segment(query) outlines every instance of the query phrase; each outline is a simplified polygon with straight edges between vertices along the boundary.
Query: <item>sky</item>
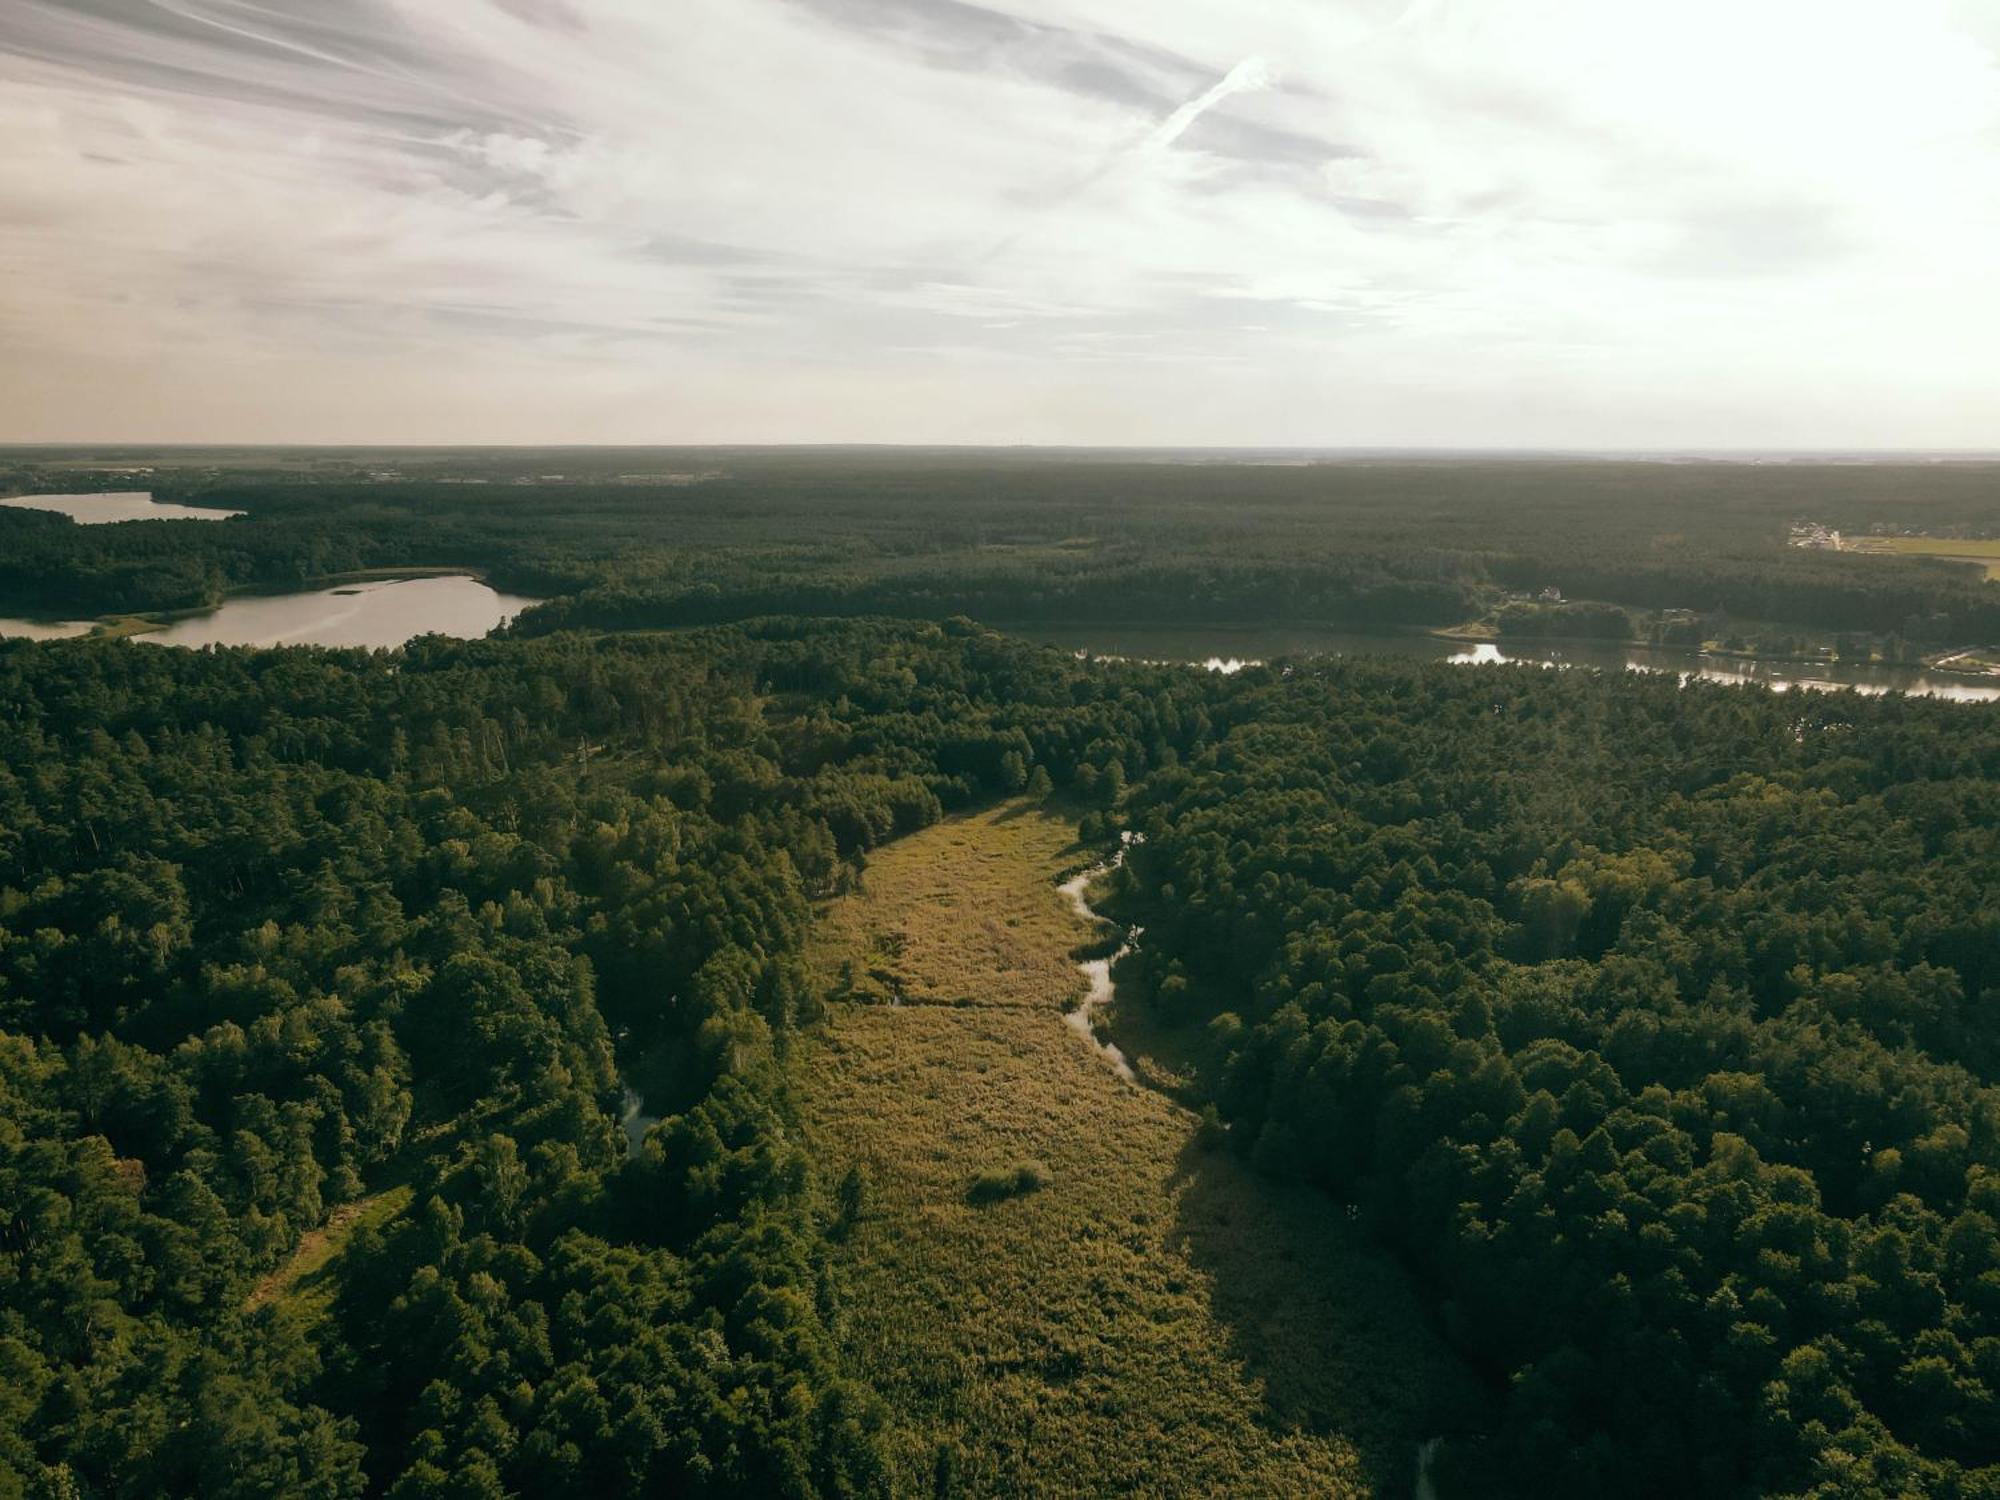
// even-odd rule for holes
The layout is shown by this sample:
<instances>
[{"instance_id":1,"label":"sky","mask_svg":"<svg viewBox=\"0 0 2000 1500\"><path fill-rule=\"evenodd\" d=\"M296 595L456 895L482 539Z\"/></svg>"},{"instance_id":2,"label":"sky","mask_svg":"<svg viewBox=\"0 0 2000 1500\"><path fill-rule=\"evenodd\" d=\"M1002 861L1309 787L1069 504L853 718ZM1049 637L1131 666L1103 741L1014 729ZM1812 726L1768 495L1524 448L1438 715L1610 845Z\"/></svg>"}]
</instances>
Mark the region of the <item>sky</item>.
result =
<instances>
[{"instance_id":1,"label":"sky","mask_svg":"<svg viewBox=\"0 0 2000 1500\"><path fill-rule=\"evenodd\" d=\"M2000 0L374 0L3 0L0 31L0 441L712 443L834 442L1639 448L2000 448Z\"/></svg>"}]
</instances>

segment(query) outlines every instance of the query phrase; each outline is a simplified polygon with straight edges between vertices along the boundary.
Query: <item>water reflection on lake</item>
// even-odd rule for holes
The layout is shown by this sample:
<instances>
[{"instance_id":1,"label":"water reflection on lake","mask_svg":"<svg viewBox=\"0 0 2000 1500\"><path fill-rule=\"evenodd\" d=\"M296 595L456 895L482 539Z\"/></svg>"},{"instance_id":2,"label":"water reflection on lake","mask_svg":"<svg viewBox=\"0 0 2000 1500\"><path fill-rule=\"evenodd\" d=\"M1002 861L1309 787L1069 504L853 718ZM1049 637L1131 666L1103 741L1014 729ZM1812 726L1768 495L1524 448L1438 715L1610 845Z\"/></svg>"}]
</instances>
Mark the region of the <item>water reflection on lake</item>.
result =
<instances>
[{"instance_id":1,"label":"water reflection on lake","mask_svg":"<svg viewBox=\"0 0 2000 1500\"><path fill-rule=\"evenodd\" d=\"M0 498L0 507L48 511L66 515L79 524L101 524L146 520L185 520L218 521L245 513L239 510L187 506L155 501L148 491L75 494L42 494Z\"/></svg>"},{"instance_id":2,"label":"water reflection on lake","mask_svg":"<svg viewBox=\"0 0 2000 1500\"><path fill-rule=\"evenodd\" d=\"M1282 655L1333 654L1383 654L1442 660L1464 665L1517 663L1670 673L1683 677L1735 685L1758 684L1782 691L1797 687L1877 694L1896 691L1961 701L2000 701L2000 681L1981 681L1923 669L1730 659L1642 647L1595 646L1575 643L1470 643L1423 635L1372 635L1298 628L1172 629L1037 625L1004 628L1023 638L1106 656L1200 664L1225 673Z\"/></svg>"},{"instance_id":3,"label":"water reflection on lake","mask_svg":"<svg viewBox=\"0 0 2000 1500\"><path fill-rule=\"evenodd\" d=\"M0 638L19 638L46 640L76 637L89 633L95 626L96 621L40 621L24 619L0 618Z\"/></svg>"},{"instance_id":4,"label":"water reflection on lake","mask_svg":"<svg viewBox=\"0 0 2000 1500\"><path fill-rule=\"evenodd\" d=\"M179 620L162 630L136 638L156 643L190 646L212 644L265 646L291 644L335 646L395 647L425 632L472 639L486 634L537 600L502 593L467 575L357 582L310 593L232 598L210 613Z\"/></svg>"}]
</instances>

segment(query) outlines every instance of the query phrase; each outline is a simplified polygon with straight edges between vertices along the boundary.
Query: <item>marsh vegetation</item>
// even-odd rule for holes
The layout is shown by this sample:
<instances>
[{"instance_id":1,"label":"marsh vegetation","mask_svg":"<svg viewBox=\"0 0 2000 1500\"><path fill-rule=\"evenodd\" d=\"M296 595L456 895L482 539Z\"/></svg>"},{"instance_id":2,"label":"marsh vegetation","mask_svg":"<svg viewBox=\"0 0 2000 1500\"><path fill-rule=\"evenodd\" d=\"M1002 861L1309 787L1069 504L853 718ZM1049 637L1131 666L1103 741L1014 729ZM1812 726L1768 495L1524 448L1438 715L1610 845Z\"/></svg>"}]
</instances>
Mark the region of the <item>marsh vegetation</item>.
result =
<instances>
[{"instance_id":1,"label":"marsh vegetation","mask_svg":"<svg viewBox=\"0 0 2000 1500\"><path fill-rule=\"evenodd\" d=\"M1309 1191L1259 1181L1230 1155L1203 1150L1194 1113L1117 1075L1062 1023L1083 986L1071 952L1095 934L1055 889L1058 878L1093 854L1076 846L1072 820L1014 802L942 823L872 853L859 891L838 898L816 927L812 956L821 973L836 973L888 933L909 933L902 1006L838 1002L804 1067L807 1128L828 1171L865 1172L872 1206L833 1254L848 1295L842 1339L851 1369L871 1371L888 1400L892 1468L904 1493L927 1493L939 1474L952 1492L1369 1494L1406 1487L1418 1438L1469 1421L1479 1408L1478 1389L1444 1347L1403 1276L1332 1203Z\"/></svg>"}]
</instances>

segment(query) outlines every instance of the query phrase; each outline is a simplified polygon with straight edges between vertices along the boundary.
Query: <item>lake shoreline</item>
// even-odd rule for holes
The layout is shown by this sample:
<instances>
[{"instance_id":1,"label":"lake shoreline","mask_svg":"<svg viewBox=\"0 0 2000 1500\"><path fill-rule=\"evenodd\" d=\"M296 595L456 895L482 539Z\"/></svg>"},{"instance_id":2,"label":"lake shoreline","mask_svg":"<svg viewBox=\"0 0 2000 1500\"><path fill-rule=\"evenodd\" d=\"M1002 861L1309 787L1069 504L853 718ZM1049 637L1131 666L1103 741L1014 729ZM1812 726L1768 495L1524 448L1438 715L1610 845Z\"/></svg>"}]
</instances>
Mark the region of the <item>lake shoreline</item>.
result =
<instances>
[{"instance_id":1,"label":"lake shoreline","mask_svg":"<svg viewBox=\"0 0 2000 1500\"><path fill-rule=\"evenodd\" d=\"M1385 655L1457 665L1516 664L1609 671L1637 671L1723 685L1873 694L1891 692L1965 703L2000 701L2000 677L1945 668L1789 660L1643 644L1537 638L1527 643L1420 631L1377 633L1283 627L1126 627L1039 623L999 627L1024 639L1070 651L1081 657L1116 658L1230 672L1288 657Z\"/></svg>"},{"instance_id":2,"label":"lake shoreline","mask_svg":"<svg viewBox=\"0 0 2000 1500\"><path fill-rule=\"evenodd\" d=\"M464 578L502 593L482 568L425 566L348 570L319 576L296 588L247 584L230 586L215 603L178 609L112 612L86 617L46 613L9 604L0 598L0 616L35 627L58 627L86 624L93 628L60 638L89 639L129 639L166 629L177 623L211 616L233 600L274 599L323 593L352 584L413 581L436 578ZM1 630L0 639L9 638Z\"/></svg>"},{"instance_id":3,"label":"lake shoreline","mask_svg":"<svg viewBox=\"0 0 2000 1500\"><path fill-rule=\"evenodd\" d=\"M284 591L233 590L217 604L197 609L107 614L87 622L74 619L39 622L31 618L0 620L0 635L34 639L75 638L98 640L135 639L160 644L198 648L210 645L268 648L295 645L335 648L394 649L421 635L438 634L460 639L483 638L541 600L501 592L473 570L427 568L419 570L353 570L317 587Z\"/></svg>"},{"instance_id":4,"label":"lake shoreline","mask_svg":"<svg viewBox=\"0 0 2000 1500\"><path fill-rule=\"evenodd\" d=\"M0 497L0 508L65 516L73 525L111 525L150 521L173 521L220 522L250 514L242 509L158 500L150 490L123 489L75 492L23 492ZM109 502L112 514L91 513Z\"/></svg>"},{"instance_id":5,"label":"lake shoreline","mask_svg":"<svg viewBox=\"0 0 2000 1500\"><path fill-rule=\"evenodd\" d=\"M1145 619L1116 620L993 620L984 622L999 631L1048 644L1061 644L1045 638L1061 633L1172 632L1209 634L1219 638L1245 634L1331 636L1358 642L1370 640L1402 642L1432 640L1455 646L1490 646L1525 654L1553 648L1637 652L1721 665L1810 668L1825 671L1854 670L1932 674L2000 686L2000 672L1970 669L1945 663L1845 663L1797 653L1775 654L1659 644L1635 637L1625 639L1566 635L1509 637L1479 625L1365 627L1328 622L1280 621L1189 624ZM1266 656L1326 654L1305 646L1270 652ZM1081 646L1092 655L1128 655L1132 653ZM1209 655L1227 656L1220 646Z\"/></svg>"}]
</instances>

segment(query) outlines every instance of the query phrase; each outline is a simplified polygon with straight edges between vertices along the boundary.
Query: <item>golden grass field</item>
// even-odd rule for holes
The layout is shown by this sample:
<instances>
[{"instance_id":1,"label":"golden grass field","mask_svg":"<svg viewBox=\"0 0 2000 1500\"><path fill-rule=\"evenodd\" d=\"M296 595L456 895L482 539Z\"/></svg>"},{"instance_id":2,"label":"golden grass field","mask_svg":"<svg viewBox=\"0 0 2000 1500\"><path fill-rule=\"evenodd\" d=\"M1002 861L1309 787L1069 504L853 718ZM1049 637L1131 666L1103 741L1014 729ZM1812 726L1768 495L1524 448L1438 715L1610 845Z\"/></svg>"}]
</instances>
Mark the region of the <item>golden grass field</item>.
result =
<instances>
[{"instance_id":1,"label":"golden grass field","mask_svg":"<svg viewBox=\"0 0 2000 1500\"><path fill-rule=\"evenodd\" d=\"M1890 553L1907 556L1927 557L1978 564L1983 567L1986 581L2000 580L2000 539L1963 539L1912 536L1908 537L1871 537L1854 539L1849 550L1865 553Z\"/></svg>"},{"instance_id":2,"label":"golden grass field","mask_svg":"<svg viewBox=\"0 0 2000 1500\"><path fill-rule=\"evenodd\" d=\"M875 853L862 891L831 904L819 924L814 958L823 974L874 970L906 1004L841 1003L803 1059L807 1125L826 1183L858 1163L870 1181L867 1212L835 1250L845 1296L840 1334L850 1364L888 1397L900 1494L953 1494L1316 1495L1408 1493L1417 1439L1461 1421L1474 1398L1467 1377L1431 1332L1400 1271L1362 1242L1339 1208L1318 1193L1256 1178L1227 1154L1194 1146L1194 1117L1158 1091L1122 1082L1060 1015L1083 989L1067 950L1090 935L1053 889L1057 874L1080 859L1068 823L1022 803L948 821ZM967 1190L980 1173L1033 1162L1047 1171L1042 1189L976 1205Z\"/></svg>"},{"instance_id":3,"label":"golden grass field","mask_svg":"<svg viewBox=\"0 0 2000 1500\"><path fill-rule=\"evenodd\" d=\"M844 964L851 962L858 998L880 1000L898 996L911 1003L1049 1007L1082 996L1084 983L1067 950L1089 935L1064 904L1052 881L1074 836L1069 824L1020 803L1012 808L944 822L871 855L861 897L831 902L816 924L812 958L824 981L834 985Z\"/></svg>"}]
</instances>

